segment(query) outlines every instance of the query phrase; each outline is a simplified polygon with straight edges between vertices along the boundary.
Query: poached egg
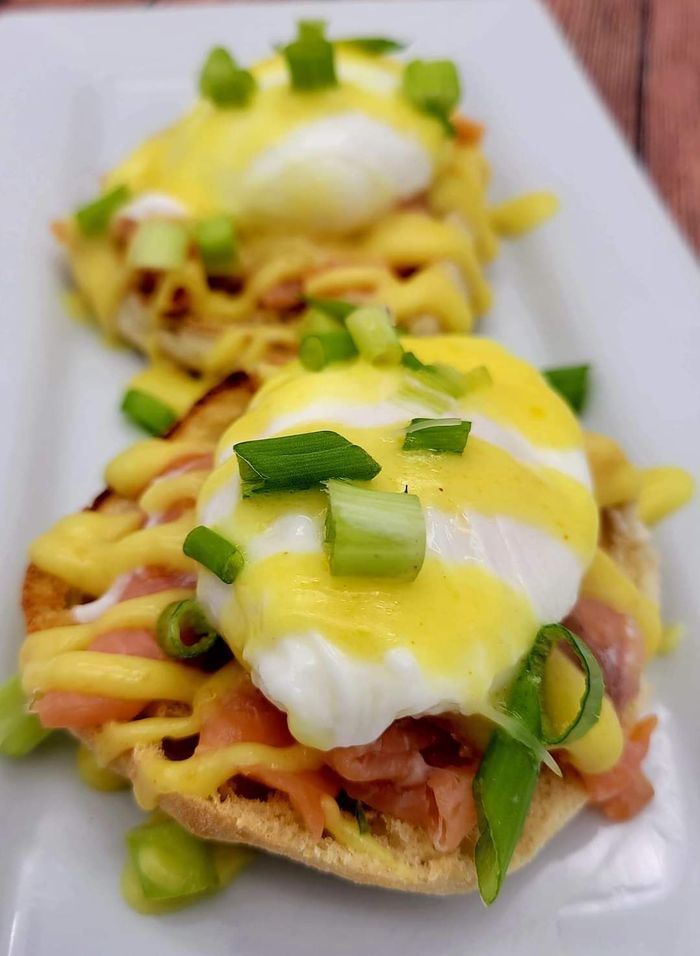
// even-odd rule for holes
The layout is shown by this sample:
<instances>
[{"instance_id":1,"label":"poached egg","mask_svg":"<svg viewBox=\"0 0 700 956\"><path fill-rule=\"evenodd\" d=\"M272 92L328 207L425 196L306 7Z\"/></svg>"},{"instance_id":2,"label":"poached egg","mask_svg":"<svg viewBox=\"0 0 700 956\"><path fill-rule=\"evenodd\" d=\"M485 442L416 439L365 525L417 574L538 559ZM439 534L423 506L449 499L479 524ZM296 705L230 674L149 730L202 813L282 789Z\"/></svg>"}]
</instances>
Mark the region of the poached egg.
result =
<instances>
[{"instance_id":1,"label":"poached egg","mask_svg":"<svg viewBox=\"0 0 700 956\"><path fill-rule=\"evenodd\" d=\"M222 213L234 215L240 230L288 229L340 235L370 225L399 203L426 191L452 146L438 122L415 108L401 93L401 65L386 58L369 56L340 46L336 50L337 86L313 92L292 90L284 58L278 55L252 68L258 87L247 106L222 109L203 98L177 123L148 140L108 176L107 187L126 184L136 199L121 210L120 216L140 218L147 209L196 218Z\"/></svg>"},{"instance_id":2,"label":"poached egg","mask_svg":"<svg viewBox=\"0 0 700 956\"><path fill-rule=\"evenodd\" d=\"M315 374L290 365L258 393L248 412L228 429L219 443L215 468L199 496L198 520L235 542L245 554L245 566L233 585L226 585L203 568L199 573L198 596L211 619L265 696L286 712L292 733L300 742L321 749L373 742L396 718L450 712L494 717L494 696L511 677L542 624L561 620L575 603L583 575L594 554L598 535L598 510L591 488L581 429L574 415L534 368L492 342L474 337L401 339L424 363L445 362L464 372L485 365L493 382L459 398L447 397L439 414L419 389L410 388L410 372L404 368L376 368L360 360L330 366ZM419 495L426 523L427 543L424 565L414 582L385 578L332 576L322 540L327 499L323 489L242 497L234 444L240 441L329 429L363 447L382 467L371 488ZM464 455L402 451L405 428L413 417L462 417L473 423Z\"/></svg>"}]
</instances>

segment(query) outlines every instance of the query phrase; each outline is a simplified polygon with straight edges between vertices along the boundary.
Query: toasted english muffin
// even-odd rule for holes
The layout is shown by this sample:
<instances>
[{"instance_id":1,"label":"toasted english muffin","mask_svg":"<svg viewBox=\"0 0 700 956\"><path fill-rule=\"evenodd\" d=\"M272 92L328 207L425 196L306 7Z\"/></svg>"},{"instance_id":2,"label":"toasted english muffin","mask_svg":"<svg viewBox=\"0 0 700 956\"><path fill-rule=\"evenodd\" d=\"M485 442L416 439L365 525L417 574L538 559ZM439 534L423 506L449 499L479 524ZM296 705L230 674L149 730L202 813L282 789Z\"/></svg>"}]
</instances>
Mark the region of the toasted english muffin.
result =
<instances>
[{"instance_id":1,"label":"toasted english muffin","mask_svg":"<svg viewBox=\"0 0 700 956\"><path fill-rule=\"evenodd\" d=\"M366 814L374 840L360 849L350 848L328 835L317 841L308 833L285 795L276 791L261 799L239 791L235 779L207 799L172 793L161 796L158 806L197 836L218 841L244 844L294 860L354 882L425 894L453 894L470 892L478 887L473 857L475 833L469 836L458 850L447 854L435 850L425 830L369 808ZM561 779L543 768L521 840L514 855L510 870L517 869L533 858L558 831L582 809L588 799L579 777L567 770ZM632 505L604 510L601 525L601 543L632 579L652 599L658 598L658 564L646 529L639 520ZM245 376L236 376L209 393L167 437L215 442L225 427L245 409L253 389ZM22 601L28 632L71 623L70 609L81 597L62 580L30 564L25 577ZM140 746L116 759L110 767L133 780L144 757L160 750L158 746ZM101 512L117 512L124 501L107 489L90 507ZM156 705L159 716L181 713L181 705L162 703ZM95 732L85 731L76 735L89 747L94 740Z\"/></svg>"}]
</instances>

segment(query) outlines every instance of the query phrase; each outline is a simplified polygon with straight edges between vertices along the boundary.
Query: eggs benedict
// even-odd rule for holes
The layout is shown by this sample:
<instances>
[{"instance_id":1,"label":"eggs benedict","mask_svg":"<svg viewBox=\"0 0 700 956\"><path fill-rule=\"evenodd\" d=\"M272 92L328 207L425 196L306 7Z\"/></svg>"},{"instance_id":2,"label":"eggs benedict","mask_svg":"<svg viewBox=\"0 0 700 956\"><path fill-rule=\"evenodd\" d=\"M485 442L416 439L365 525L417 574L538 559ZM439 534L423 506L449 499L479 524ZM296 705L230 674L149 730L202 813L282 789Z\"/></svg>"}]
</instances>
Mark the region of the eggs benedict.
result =
<instances>
[{"instance_id":1,"label":"eggs benedict","mask_svg":"<svg viewBox=\"0 0 700 956\"><path fill-rule=\"evenodd\" d=\"M223 47L212 50L201 71L198 100L181 119L145 142L105 177L102 194L54 227L69 256L75 283L89 312L108 335L121 337L159 362L157 369L132 387L171 409L173 421L216 380L239 368L263 380L296 352L300 316L309 297L389 304L400 326L415 333L467 332L492 301L484 266L497 254L500 237L519 234L551 215L557 203L550 194L538 193L494 206L487 197L489 167L480 146L482 127L457 112L460 90L458 73L451 61L400 61L390 55L402 45L382 38L328 41L321 21L301 21L297 37L266 61L244 70ZM177 376L177 366L203 376L198 392L190 376Z\"/></svg>"},{"instance_id":2,"label":"eggs benedict","mask_svg":"<svg viewBox=\"0 0 700 956\"><path fill-rule=\"evenodd\" d=\"M641 672L660 642L656 563L639 509L653 522L690 493L681 472L637 471L609 438L584 435L570 408L537 370L488 340L459 336L397 338L385 311L360 307L345 320L358 353L313 371L293 362L254 396L241 377L207 399L167 438L140 442L106 469L110 491L88 512L68 518L34 542L23 597L29 632L21 653L22 685L43 726L68 728L88 743L100 763L128 776L143 808L159 807L197 835L259 847L356 881L425 893L479 892L492 903L508 870L525 863L588 801L614 819L626 819L646 805L654 790L640 768L655 721L638 715ZM151 844L139 885L153 888Z\"/></svg>"}]
</instances>

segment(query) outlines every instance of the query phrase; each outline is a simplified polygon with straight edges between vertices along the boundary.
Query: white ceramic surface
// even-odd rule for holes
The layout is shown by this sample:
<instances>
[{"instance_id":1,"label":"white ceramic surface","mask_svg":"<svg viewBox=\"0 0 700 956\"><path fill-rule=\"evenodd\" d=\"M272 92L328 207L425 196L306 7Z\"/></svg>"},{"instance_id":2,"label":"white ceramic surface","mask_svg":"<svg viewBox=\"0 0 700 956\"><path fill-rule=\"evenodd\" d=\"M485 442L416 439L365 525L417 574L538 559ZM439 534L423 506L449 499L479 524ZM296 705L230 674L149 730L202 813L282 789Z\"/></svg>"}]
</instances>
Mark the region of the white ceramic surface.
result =
<instances>
[{"instance_id":1,"label":"white ceramic surface","mask_svg":"<svg viewBox=\"0 0 700 956\"><path fill-rule=\"evenodd\" d=\"M494 164L494 197L543 186L557 190L564 204L558 219L534 235L505 249L492 271L497 305L481 328L542 364L591 359L595 365L594 396L586 422L619 436L640 463L674 462L700 473L700 278L695 264L541 9L529 1L270 4L9 16L0 19L0 282L3 340L0 356L2 603L6 613L0 648L0 673L10 673L22 632L16 594L30 537L98 492L104 461L135 437L116 411L117 394L138 361L126 351L104 351L90 330L67 319L60 305L61 267L46 228L47 221L94 193L97 175L149 130L173 116L192 94L194 73L209 45L229 42L245 61L264 53L271 42L286 38L297 15L326 16L337 34L362 33L415 38L414 55L453 57L462 69L465 108L488 125L486 149ZM188 911L162 918L141 918L125 907L117 893L125 829L140 817L128 796L88 793L74 777L72 747L58 742L24 762L0 765L0 951L17 956L200 954L241 956L381 953L385 956L485 956L561 954L568 956L692 956L700 951L700 816L697 720L700 524L697 506L668 522L658 537L664 564L667 618L687 621L690 638L676 655L651 667L662 719L648 766L659 793L650 809L627 826L611 826L586 813L549 846L534 866L509 879L497 905L487 912L476 898L433 900L357 888L261 857L229 892Z\"/></svg>"}]
</instances>

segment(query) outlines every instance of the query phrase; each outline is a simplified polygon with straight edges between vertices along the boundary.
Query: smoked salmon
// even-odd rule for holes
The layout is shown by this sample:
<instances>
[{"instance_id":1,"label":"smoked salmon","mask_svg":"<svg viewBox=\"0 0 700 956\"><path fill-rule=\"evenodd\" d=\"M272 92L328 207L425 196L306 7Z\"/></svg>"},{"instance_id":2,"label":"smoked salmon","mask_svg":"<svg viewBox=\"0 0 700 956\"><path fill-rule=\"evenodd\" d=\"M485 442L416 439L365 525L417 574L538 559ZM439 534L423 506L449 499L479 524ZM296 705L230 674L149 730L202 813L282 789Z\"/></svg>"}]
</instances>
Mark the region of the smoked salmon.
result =
<instances>
[{"instance_id":1,"label":"smoked salmon","mask_svg":"<svg viewBox=\"0 0 700 956\"><path fill-rule=\"evenodd\" d=\"M45 728L80 729L97 726L109 721L127 721L133 719L143 708L148 701L123 700L76 692L58 691L48 691L35 704L34 709ZM105 653L130 655L153 659L166 659L165 655L157 643L153 634L149 630L131 628L111 631L97 637L90 646L89 650Z\"/></svg>"},{"instance_id":2,"label":"smoked salmon","mask_svg":"<svg viewBox=\"0 0 700 956\"><path fill-rule=\"evenodd\" d=\"M649 715L636 723L630 732L621 758L613 769L603 774L590 775L582 774L583 780L591 800L608 818L614 821L622 821L627 820L639 813L650 801L654 795L654 788L642 770L641 764L648 752L651 736L657 724L657 716Z\"/></svg>"}]
</instances>

